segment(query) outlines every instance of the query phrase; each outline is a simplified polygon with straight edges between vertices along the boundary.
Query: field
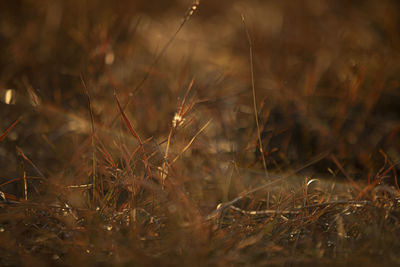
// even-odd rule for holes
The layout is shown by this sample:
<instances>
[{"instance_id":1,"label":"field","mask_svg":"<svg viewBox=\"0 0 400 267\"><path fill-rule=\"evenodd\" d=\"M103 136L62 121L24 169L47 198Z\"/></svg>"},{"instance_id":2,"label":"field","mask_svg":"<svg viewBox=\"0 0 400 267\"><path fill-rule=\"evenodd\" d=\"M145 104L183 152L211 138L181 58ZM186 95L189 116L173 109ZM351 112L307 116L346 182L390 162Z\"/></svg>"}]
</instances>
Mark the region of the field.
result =
<instances>
[{"instance_id":1,"label":"field","mask_svg":"<svg viewBox=\"0 0 400 267\"><path fill-rule=\"evenodd\" d=\"M111 1L79 0L13 0L0 3L0 266L232 266L400 266L400 190L399 186L400 140L400 5L397 0L281 0L258 1L126 0Z\"/></svg>"}]
</instances>

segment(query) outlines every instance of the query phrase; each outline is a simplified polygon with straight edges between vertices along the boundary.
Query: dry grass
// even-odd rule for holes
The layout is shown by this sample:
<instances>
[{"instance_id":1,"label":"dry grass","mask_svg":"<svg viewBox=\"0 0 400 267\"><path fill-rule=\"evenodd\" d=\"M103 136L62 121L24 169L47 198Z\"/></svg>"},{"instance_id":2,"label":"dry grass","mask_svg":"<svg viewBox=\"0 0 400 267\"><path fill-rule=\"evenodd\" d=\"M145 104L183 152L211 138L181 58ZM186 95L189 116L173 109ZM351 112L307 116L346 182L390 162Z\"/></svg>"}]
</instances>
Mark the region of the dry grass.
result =
<instances>
[{"instance_id":1,"label":"dry grass","mask_svg":"<svg viewBox=\"0 0 400 267\"><path fill-rule=\"evenodd\" d=\"M20 1L0 3L0 130L0 266L28 265L148 266L153 265L227 266L399 265L400 193L398 182L400 155L400 114L399 110L400 66L400 7L396 1L229 1L91 1Z\"/></svg>"}]
</instances>

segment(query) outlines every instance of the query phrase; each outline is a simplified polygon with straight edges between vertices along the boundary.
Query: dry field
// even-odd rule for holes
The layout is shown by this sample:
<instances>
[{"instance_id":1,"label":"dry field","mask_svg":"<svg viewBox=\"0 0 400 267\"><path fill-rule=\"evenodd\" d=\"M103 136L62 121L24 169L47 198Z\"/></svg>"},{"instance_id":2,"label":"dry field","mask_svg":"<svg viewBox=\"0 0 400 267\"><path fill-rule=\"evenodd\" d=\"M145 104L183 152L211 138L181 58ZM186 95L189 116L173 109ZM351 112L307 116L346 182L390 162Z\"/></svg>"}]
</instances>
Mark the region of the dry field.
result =
<instances>
[{"instance_id":1,"label":"dry field","mask_svg":"<svg viewBox=\"0 0 400 267\"><path fill-rule=\"evenodd\" d=\"M400 192L398 179L400 158L400 5L397 0L264 0L204 1L180 0L101 0L13 0L0 3L0 266L205 266L400 266Z\"/></svg>"}]
</instances>

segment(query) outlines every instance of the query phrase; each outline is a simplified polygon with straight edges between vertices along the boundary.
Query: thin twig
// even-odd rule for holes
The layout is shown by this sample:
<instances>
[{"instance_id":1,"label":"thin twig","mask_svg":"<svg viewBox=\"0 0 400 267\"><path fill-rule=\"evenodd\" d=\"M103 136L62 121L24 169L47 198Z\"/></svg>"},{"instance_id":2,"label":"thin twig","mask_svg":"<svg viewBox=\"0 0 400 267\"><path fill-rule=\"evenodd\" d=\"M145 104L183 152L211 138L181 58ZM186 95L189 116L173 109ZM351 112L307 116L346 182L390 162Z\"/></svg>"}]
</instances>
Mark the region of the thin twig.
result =
<instances>
[{"instance_id":1,"label":"thin twig","mask_svg":"<svg viewBox=\"0 0 400 267\"><path fill-rule=\"evenodd\" d=\"M244 192L234 199L228 202L222 203L219 204L214 212L213 212L206 217L206 220L210 220L215 218L219 216L224 210L241 200L243 198L258 191L265 189L274 184L282 181L293 175L298 172L312 165L321 160L329 155L329 151L320 154L310 160L300 167L294 170L279 178L269 182L264 183L261 185L250 190Z\"/></svg>"},{"instance_id":2,"label":"thin twig","mask_svg":"<svg viewBox=\"0 0 400 267\"><path fill-rule=\"evenodd\" d=\"M8 128L0 137L0 142L4 139L11 130L18 124L22 117L20 117L9 127Z\"/></svg>"},{"instance_id":3,"label":"thin twig","mask_svg":"<svg viewBox=\"0 0 400 267\"><path fill-rule=\"evenodd\" d=\"M302 207L289 210L275 210L271 209L263 210L244 210L232 205L228 207L233 210L241 213L247 215L268 215L289 214L295 214L295 215L299 214L303 210L314 208L324 207L338 205L346 205L363 206L367 205L375 207L372 202L368 201L354 201L350 200L348 201L342 200L338 200L336 201L332 201L328 202L302 206ZM304 219L303 215L302 218Z\"/></svg>"},{"instance_id":4,"label":"thin twig","mask_svg":"<svg viewBox=\"0 0 400 267\"><path fill-rule=\"evenodd\" d=\"M21 149L17 146L16 148L21 157L30 164L41 177L42 178L46 178L45 176L33 162L27 157Z\"/></svg>"}]
</instances>

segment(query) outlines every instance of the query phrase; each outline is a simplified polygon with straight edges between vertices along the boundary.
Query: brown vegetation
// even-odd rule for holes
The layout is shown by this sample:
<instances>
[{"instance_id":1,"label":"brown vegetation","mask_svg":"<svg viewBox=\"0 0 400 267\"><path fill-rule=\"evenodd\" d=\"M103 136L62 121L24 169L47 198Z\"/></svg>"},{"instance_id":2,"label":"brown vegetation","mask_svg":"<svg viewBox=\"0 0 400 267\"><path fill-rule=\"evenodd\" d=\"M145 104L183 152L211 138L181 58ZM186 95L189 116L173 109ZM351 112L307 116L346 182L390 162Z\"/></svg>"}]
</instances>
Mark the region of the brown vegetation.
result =
<instances>
[{"instance_id":1,"label":"brown vegetation","mask_svg":"<svg viewBox=\"0 0 400 267\"><path fill-rule=\"evenodd\" d=\"M344 0L252 1L171 1L18 0L0 2L0 238L0 266L25 265L29 266L82 264L92 266L181 266L370 265L399 265L400 193L398 182L400 155L400 7L396 0L348 1Z\"/></svg>"}]
</instances>

